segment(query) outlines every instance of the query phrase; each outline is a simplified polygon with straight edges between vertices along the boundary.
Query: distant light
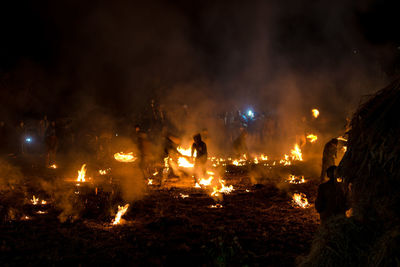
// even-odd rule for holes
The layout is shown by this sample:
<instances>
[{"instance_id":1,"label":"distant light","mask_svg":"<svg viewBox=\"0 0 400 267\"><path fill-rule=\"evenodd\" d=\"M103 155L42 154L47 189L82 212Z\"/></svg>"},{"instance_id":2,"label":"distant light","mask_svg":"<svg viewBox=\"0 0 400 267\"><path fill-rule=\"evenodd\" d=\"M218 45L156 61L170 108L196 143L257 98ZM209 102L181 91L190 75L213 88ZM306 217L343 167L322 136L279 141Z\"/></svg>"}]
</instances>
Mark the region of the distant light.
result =
<instances>
[{"instance_id":1,"label":"distant light","mask_svg":"<svg viewBox=\"0 0 400 267\"><path fill-rule=\"evenodd\" d=\"M24 140L29 143L32 142L32 138L28 137Z\"/></svg>"},{"instance_id":2,"label":"distant light","mask_svg":"<svg viewBox=\"0 0 400 267\"><path fill-rule=\"evenodd\" d=\"M115 136L118 136L118 133L116 133Z\"/></svg>"},{"instance_id":3,"label":"distant light","mask_svg":"<svg viewBox=\"0 0 400 267\"><path fill-rule=\"evenodd\" d=\"M254 117L254 113L250 108L247 112L248 117L249 117L253 118Z\"/></svg>"}]
</instances>

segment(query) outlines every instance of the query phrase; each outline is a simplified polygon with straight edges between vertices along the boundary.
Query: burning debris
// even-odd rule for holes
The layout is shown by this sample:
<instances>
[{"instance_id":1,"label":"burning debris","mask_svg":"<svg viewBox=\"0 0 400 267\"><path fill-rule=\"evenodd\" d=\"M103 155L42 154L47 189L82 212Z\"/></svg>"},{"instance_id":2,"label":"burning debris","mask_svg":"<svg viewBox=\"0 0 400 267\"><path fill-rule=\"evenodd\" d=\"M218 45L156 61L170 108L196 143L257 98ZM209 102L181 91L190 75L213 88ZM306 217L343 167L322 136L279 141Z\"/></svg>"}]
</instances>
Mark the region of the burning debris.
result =
<instances>
[{"instance_id":1,"label":"burning debris","mask_svg":"<svg viewBox=\"0 0 400 267\"><path fill-rule=\"evenodd\" d=\"M292 198L292 202L295 208L296 207L304 208L304 209L309 207L310 205L307 199L305 194L301 193L295 193Z\"/></svg>"},{"instance_id":2,"label":"burning debris","mask_svg":"<svg viewBox=\"0 0 400 267\"><path fill-rule=\"evenodd\" d=\"M79 182L85 182L86 180L85 178L87 169L86 166L86 164L83 164L80 170L78 170L78 176L76 181Z\"/></svg>"},{"instance_id":3,"label":"burning debris","mask_svg":"<svg viewBox=\"0 0 400 267\"><path fill-rule=\"evenodd\" d=\"M119 153L115 153L114 156L115 160L117 160L119 162L128 163L136 161L137 158L133 155L133 152L126 153L122 152L117 152Z\"/></svg>"},{"instance_id":4,"label":"burning debris","mask_svg":"<svg viewBox=\"0 0 400 267\"><path fill-rule=\"evenodd\" d=\"M297 176L290 174L288 179L286 181L292 184L301 184L306 182L306 179L305 181L304 176Z\"/></svg>"},{"instance_id":5,"label":"burning debris","mask_svg":"<svg viewBox=\"0 0 400 267\"><path fill-rule=\"evenodd\" d=\"M310 143L313 143L317 141L318 137L317 136L313 134L308 134L310 135L306 135L308 136L306 137Z\"/></svg>"},{"instance_id":6,"label":"burning debris","mask_svg":"<svg viewBox=\"0 0 400 267\"><path fill-rule=\"evenodd\" d=\"M319 110L317 109L312 109L312 111L311 111L314 118L318 118L320 114Z\"/></svg>"},{"instance_id":7,"label":"burning debris","mask_svg":"<svg viewBox=\"0 0 400 267\"><path fill-rule=\"evenodd\" d=\"M112 223L114 225L120 224L121 222L121 218L127 211L129 207L129 204L124 205L126 206L119 206L118 204L118 211Z\"/></svg>"}]
</instances>

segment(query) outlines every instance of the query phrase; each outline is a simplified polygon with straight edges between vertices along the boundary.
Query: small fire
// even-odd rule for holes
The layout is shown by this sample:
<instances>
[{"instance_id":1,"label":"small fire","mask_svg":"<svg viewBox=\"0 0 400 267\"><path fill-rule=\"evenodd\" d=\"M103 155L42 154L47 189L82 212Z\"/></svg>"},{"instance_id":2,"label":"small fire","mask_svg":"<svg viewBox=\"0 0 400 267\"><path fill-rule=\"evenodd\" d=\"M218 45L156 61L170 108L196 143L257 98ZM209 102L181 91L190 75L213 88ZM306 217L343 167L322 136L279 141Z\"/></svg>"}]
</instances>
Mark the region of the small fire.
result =
<instances>
[{"instance_id":1,"label":"small fire","mask_svg":"<svg viewBox=\"0 0 400 267\"><path fill-rule=\"evenodd\" d=\"M115 159L120 162L133 162L137 159L133 154L133 152L126 153L120 152L119 153L115 153L114 156Z\"/></svg>"},{"instance_id":2,"label":"small fire","mask_svg":"<svg viewBox=\"0 0 400 267\"><path fill-rule=\"evenodd\" d=\"M304 178L304 176L297 177L297 176L291 174L287 180L289 183L294 184L301 184L306 182Z\"/></svg>"},{"instance_id":3,"label":"small fire","mask_svg":"<svg viewBox=\"0 0 400 267\"><path fill-rule=\"evenodd\" d=\"M116 225L120 223L121 218L127 211L129 207L129 204L124 205L126 206L119 206L118 204L118 211L116 215L114 220L113 221L113 225Z\"/></svg>"},{"instance_id":4,"label":"small fire","mask_svg":"<svg viewBox=\"0 0 400 267\"><path fill-rule=\"evenodd\" d=\"M158 175L158 171L156 171L151 175L155 176Z\"/></svg>"},{"instance_id":5,"label":"small fire","mask_svg":"<svg viewBox=\"0 0 400 267\"><path fill-rule=\"evenodd\" d=\"M47 203L47 201L43 200L41 202L42 205L46 205Z\"/></svg>"},{"instance_id":6,"label":"small fire","mask_svg":"<svg viewBox=\"0 0 400 267\"><path fill-rule=\"evenodd\" d=\"M196 183L194 187L196 188L200 188L202 187L198 184L200 183Z\"/></svg>"},{"instance_id":7,"label":"small fire","mask_svg":"<svg viewBox=\"0 0 400 267\"><path fill-rule=\"evenodd\" d=\"M106 175L108 172L108 170L100 170L98 171L100 175Z\"/></svg>"},{"instance_id":8,"label":"small fire","mask_svg":"<svg viewBox=\"0 0 400 267\"><path fill-rule=\"evenodd\" d=\"M285 165L283 166L287 166L291 165L291 161L289 160L289 156L285 154L284 157L284 159L281 159L279 163ZM275 166L275 160L273 163L273 166Z\"/></svg>"},{"instance_id":9,"label":"small fire","mask_svg":"<svg viewBox=\"0 0 400 267\"><path fill-rule=\"evenodd\" d=\"M210 205L210 208L223 208L223 205L222 205L218 203L214 205Z\"/></svg>"},{"instance_id":10,"label":"small fire","mask_svg":"<svg viewBox=\"0 0 400 267\"><path fill-rule=\"evenodd\" d=\"M152 185L153 183L153 179L148 179L148 185Z\"/></svg>"},{"instance_id":11,"label":"small fire","mask_svg":"<svg viewBox=\"0 0 400 267\"><path fill-rule=\"evenodd\" d=\"M37 205L39 202L39 198L36 198L34 194L33 197L30 201L31 201L33 205Z\"/></svg>"},{"instance_id":12,"label":"small fire","mask_svg":"<svg viewBox=\"0 0 400 267\"><path fill-rule=\"evenodd\" d=\"M337 139L337 140L346 142L349 141L345 138L341 136L335 139Z\"/></svg>"},{"instance_id":13,"label":"small fire","mask_svg":"<svg viewBox=\"0 0 400 267\"><path fill-rule=\"evenodd\" d=\"M254 163L257 164L259 163L258 158L256 156L254 159Z\"/></svg>"},{"instance_id":14,"label":"small fire","mask_svg":"<svg viewBox=\"0 0 400 267\"><path fill-rule=\"evenodd\" d=\"M219 182L221 186L221 187L219 190L217 186L213 187L213 193L212 191L211 196L218 196L221 194L219 193L228 194L235 190L234 189L232 185L228 186L229 187L225 186L225 181L220 179Z\"/></svg>"},{"instance_id":15,"label":"small fire","mask_svg":"<svg viewBox=\"0 0 400 267\"><path fill-rule=\"evenodd\" d=\"M309 207L309 204L305 194L301 193L295 193L292 198L292 202L293 204L298 206L302 208L306 208Z\"/></svg>"},{"instance_id":16,"label":"small fire","mask_svg":"<svg viewBox=\"0 0 400 267\"><path fill-rule=\"evenodd\" d=\"M267 161L268 159L268 157L263 154L260 156L262 161Z\"/></svg>"},{"instance_id":17,"label":"small fire","mask_svg":"<svg viewBox=\"0 0 400 267\"><path fill-rule=\"evenodd\" d=\"M38 211L35 213L40 214L46 214L48 212L44 211Z\"/></svg>"},{"instance_id":18,"label":"small fire","mask_svg":"<svg viewBox=\"0 0 400 267\"><path fill-rule=\"evenodd\" d=\"M78 170L78 173L77 182L85 182L85 178L87 167L86 169L86 164L83 164L80 170Z\"/></svg>"},{"instance_id":19,"label":"small fire","mask_svg":"<svg viewBox=\"0 0 400 267\"><path fill-rule=\"evenodd\" d=\"M57 165L55 164L53 164L49 166L49 168L56 169L57 169Z\"/></svg>"},{"instance_id":20,"label":"small fire","mask_svg":"<svg viewBox=\"0 0 400 267\"><path fill-rule=\"evenodd\" d=\"M307 134L307 138L311 144L312 143L313 143L317 141L318 137L317 136L313 134L309 134L308 136Z\"/></svg>"},{"instance_id":21,"label":"small fire","mask_svg":"<svg viewBox=\"0 0 400 267\"><path fill-rule=\"evenodd\" d=\"M320 113L318 109L312 109L312 113L314 118L318 118L318 117Z\"/></svg>"},{"instance_id":22,"label":"small fire","mask_svg":"<svg viewBox=\"0 0 400 267\"><path fill-rule=\"evenodd\" d=\"M184 198L188 198L190 196L185 194L180 193L180 195L179 193L180 197L184 199Z\"/></svg>"},{"instance_id":23,"label":"small fire","mask_svg":"<svg viewBox=\"0 0 400 267\"><path fill-rule=\"evenodd\" d=\"M194 166L195 165L191 163L184 157L179 157L178 160L178 166L185 168L193 168Z\"/></svg>"},{"instance_id":24,"label":"small fire","mask_svg":"<svg viewBox=\"0 0 400 267\"><path fill-rule=\"evenodd\" d=\"M211 185L211 183L214 177L212 176L211 175L208 179L204 179L204 178L199 181L199 185L207 186Z\"/></svg>"},{"instance_id":25,"label":"small fire","mask_svg":"<svg viewBox=\"0 0 400 267\"><path fill-rule=\"evenodd\" d=\"M300 147L299 148L298 144L295 144L295 145L294 149L291 150L292 160L294 160L303 161L302 154Z\"/></svg>"}]
</instances>

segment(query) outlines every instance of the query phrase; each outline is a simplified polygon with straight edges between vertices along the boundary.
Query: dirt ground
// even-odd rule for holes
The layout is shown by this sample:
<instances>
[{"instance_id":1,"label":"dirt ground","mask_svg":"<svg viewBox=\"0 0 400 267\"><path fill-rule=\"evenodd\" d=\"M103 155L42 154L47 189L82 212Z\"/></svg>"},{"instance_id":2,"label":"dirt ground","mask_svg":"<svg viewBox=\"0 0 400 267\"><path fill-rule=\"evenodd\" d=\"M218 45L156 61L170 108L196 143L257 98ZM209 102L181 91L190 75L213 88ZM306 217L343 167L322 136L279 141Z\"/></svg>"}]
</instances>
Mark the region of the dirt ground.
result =
<instances>
[{"instance_id":1,"label":"dirt ground","mask_svg":"<svg viewBox=\"0 0 400 267\"><path fill-rule=\"evenodd\" d=\"M25 179L13 185L11 190L1 190L0 195L0 253L0 260L3 266L28 265L101 265L157 266L185 265L190 266L294 266L297 257L305 254L309 251L313 236L319 225L318 215L312 205L305 209L297 207L292 203L293 192L305 193L310 203L314 203L317 185L310 177L306 177L308 182L301 184L276 183L276 179L262 178L258 184L251 183L248 169L232 169L223 176L227 185L233 185L235 190L219 199L212 199L208 190L193 188L190 179L171 179L162 187L155 185L146 186L145 194L140 200L132 201L127 213L123 217L123 223L119 225L110 225L113 217L109 210L116 210L116 204L126 204L121 199L113 197L99 189L96 195L92 187L82 188L79 194L75 193L75 198L65 200L72 203L72 207L80 210L79 216L60 222L60 208L54 203L61 200L59 196L46 195L34 186L38 176L56 180L62 170L45 170L25 162L20 170ZM47 199L46 205L32 205L29 200L34 193Z\"/></svg>"}]
</instances>

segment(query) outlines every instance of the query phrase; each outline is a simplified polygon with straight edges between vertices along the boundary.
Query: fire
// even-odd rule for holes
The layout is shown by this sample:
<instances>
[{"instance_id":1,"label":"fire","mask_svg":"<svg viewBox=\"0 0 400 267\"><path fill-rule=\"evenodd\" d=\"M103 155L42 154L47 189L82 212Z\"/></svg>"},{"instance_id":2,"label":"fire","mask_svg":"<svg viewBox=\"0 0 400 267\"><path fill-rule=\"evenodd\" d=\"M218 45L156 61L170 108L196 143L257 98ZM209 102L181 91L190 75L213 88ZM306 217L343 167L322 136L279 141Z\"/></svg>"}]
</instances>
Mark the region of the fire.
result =
<instances>
[{"instance_id":1,"label":"fire","mask_svg":"<svg viewBox=\"0 0 400 267\"><path fill-rule=\"evenodd\" d=\"M191 157L191 148L185 149L180 146L177 149L177 150L180 154L184 156ZM193 155L195 157L196 157L197 151L195 151Z\"/></svg>"},{"instance_id":2,"label":"fire","mask_svg":"<svg viewBox=\"0 0 400 267\"><path fill-rule=\"evenodd\" d=\"M193 168L194 166L195 165L191 163L184 157L179 157L178 160L178 166L186 168Z\"/></svg>"},{"instance_id":3,"label":"fire","mask_svg":"<svg viewBox=\"0 0 400 267\"><path fill-rule=\"evenodd\" d=\"M114 156L115 159L120 162L133 162L137 159L133 154L133 152L126 153L120 152L119 153L115 153Z\"/></svg>"},{"instance_id":4,"label":"fire","mask_svg":"<svg viewBox=\"0 0 400 267\"><path fill-rule=\"evenodd\" d=\"M299 147L297 143L294 148L294 149L291 150L292 160L294 160L303 161L302 154L300 147Z\"/></svg>"},{"instance_id":5,"label":"fire","mask_svg":"<svg viewBox=\"0 0 400 267\"><path fill-rule=\"evenodd\" d=\"M337 140L346 142L349 141L345 138L341 136L341 137L336 138Z\"/></svg>"},{"instance_id":6,"label":"fire","mask_svg":"<svg viewBox=\"0 0 400 267\"><path fill-rule=\"evenodd\" d=\"M287 180L289 183L294 184L299 184L304 183L306 182L304 178L304 176L297 177L297 176L291 174Z\"/></svg>"},{"instance_id":7,"label":"fire","mask_svg":"<svg viewBox=\"0 0 400 267\"><path fill-rule=\"evenodd\" d=\"M281 159L279 163L284 165L285 166L291 165L291 161L289 160L289 156L285 154L284 157L284 159ZM274 160L273 166L275 166L275 162Z\"/></svg>"},{"instance_id":8,"label":"fire","mask_svg":"<svg viewBox=\"0 0 400 267\"><path fill-rule=\"evenodd\" d=\"M292 198L292 200L293 204L298 206L302 208L306 208L309 207L309 204L305 194L301 193L295 193Z\"/></svg>"},{"instance_id":9,"label":"fire","mask_svg":"<svg viewBox=\"0 0 400 267\"><path fill-rule=\"evenodd\" d=\"M46 205L47 203L47 201L43 200L41 202L42 205Z\"/></svg>"},{"instance_id":10,"label":"fire","mask_svg":"<svg viewBox=\"0 0 400 267\"><path fill-rule=\"evenodd\" d=\"M307 134L307 139L308 139L310 143L312 143L317 142L315 141L319 138L317 136L313 134L309 134L308 136Z\"/></svg>"},{"instance_id":11,"label":"fire","mask_svg":"<svg viewBox=\"0 0 400 267\"><path fill-rule=\"evenodd\" d=\"M222 205L218 203L215 205L210 205L210 208L223 208L223 205Z\"/></svg>"},{"instance_id":12,"label":"fire","mask_svg":"<svg viewBox=\"0 0 400 267\"><path fill-rule=\"evenodd\" d=\"M124 205L126 206L119 206L118 204L118 211L116 215L114 220L113 221L113 225L116 225L120 223L121 218L127 211L129 207L129 204Z\"/></svg>"},{"instance_id":13,"label":"fire","mask_svg":"<svg viewBox=\"0 0 400 267\"><path fill-rule=\"evenodd\" d=\"M153 179L148 179L148 185L152 185L153 183Z\"/></svg>"},{"instance_id":14,"label":"fire","mask_svg":"<svg viewBox=\"0 0 400 267\"><path fill-rule=\"evenodd\" d=\"M202 187L198 184L200 183L196 183L194 187L196 188L200 188Z\"/></svg>"},{"instance_id":15,"label":"fire","mask_svg":"<svg viewBox=\"0 0 400 267\"><path fill-rule=\"evenodd\" d=\"M185 194L180 193L180 195L179 193L180 197L184 199L184 198L188 198L190 196Z\"/></svg>"},{"instance_id":16,"label":"fire","mask_svg":"<svg viewBox=\"0 0 400 267\"><path fill-rule=\"evenodd\" d=\"M49 168L56 169L57 169L57 165L55 164L53 164L49 166Z\"/></svg>"},{"instance_id":17,"label":"fire","mask_svg":"<svg viewBox=\"0 0 400 267\"><path fill-rule=\"evenodd\" d=\"M260 156L262 161L267 161L268 159L268 157L263 154Z\"/></svg>"},{"instance_id":18,"label":"fire","mask_svg":"<svg viewBox=\"0 0 400 267\"><path fill-rule=\"evenodd\" d=\"M254 163L257 164L259 163L258 158L256 156L254 159Z\"/></svg>"},{"instance_id":19,"label":"fire","mask_svg":"<svg viewBox=\"0 0 400 267\"><path fill-rule=\"evenodd\" d=\"M219 182L221 186L221 187L219 190L217 186L213 187L213 193L212 191L211 196L219 196L220 193L227 194L228 194L235 190L234 189L232 185L228 186L229 187L225 186L225 181L220 179Z\"/></svg>"},{"instance_id":20,"label":"fire","mask_svg":"<svg viewBox=\"0 0 400 267\"><path fill-rule=\"evenodd\" d=\"M207 186L211 185L211 183L214 177L212 176L211 175L208 179L204 179L204 178L199 181L199 185L202 185Z\"/></svg>"},{"instance_id":21,"label":"fire","mask_svg":"<svg viewBox=\"0 0 400 267\"><path fill-rule=\"evenodd\" d=\"M78 170L78 173L77 182L85 182L86 168L86 164L83 164L80 170Z\"/></svg>"},{"instance_id":22,"label":"fire","mask_svg":"<svg viewBox=\"0 0 400 267\"><path fill-rule=\"evenodd\" d=\"M312 113L314 118L318 118L318 117L320 113L318 109L312 109Z\"/></svg>"},{"instance_id":23,"label":"fire","mask_svg":"<svg viewBox=\"0 0 400 267\"><path fill-rule=\"evenodd\" d=\"M39 202L39 198L36 198L34 194L33 197L30 201L31 201L33 205L37 205Z\"/></svg>"},{"instance_id":24,"label":"fire","mask_svg":"<svg viewBox=\"0 0 400 267\"><path fill-rule=\"evenodd\" d=\"M105 175L109 172L106 170L100 170L98 171L100 175Z\"/></svg>"}]
</instances>

